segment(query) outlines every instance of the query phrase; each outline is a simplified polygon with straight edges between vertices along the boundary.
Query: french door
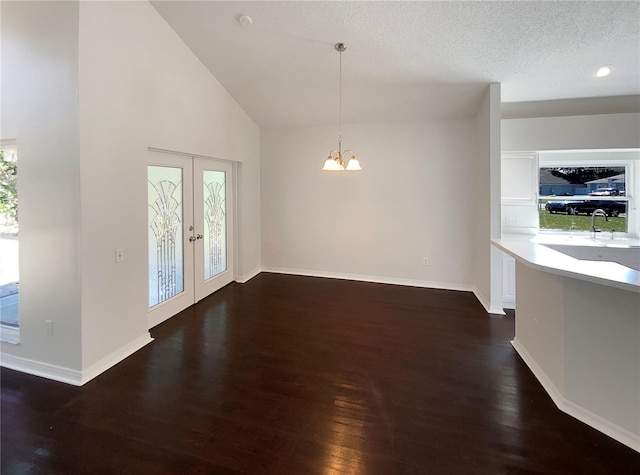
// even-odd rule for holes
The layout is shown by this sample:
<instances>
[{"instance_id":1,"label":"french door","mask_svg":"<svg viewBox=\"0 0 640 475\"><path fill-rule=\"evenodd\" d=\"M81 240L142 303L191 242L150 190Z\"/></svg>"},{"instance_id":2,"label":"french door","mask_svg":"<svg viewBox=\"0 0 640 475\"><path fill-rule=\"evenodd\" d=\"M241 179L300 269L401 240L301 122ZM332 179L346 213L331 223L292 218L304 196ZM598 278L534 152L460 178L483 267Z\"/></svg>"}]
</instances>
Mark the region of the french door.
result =
<instances>
[{"instance_id":1,"label":"french door","mask_svg":"<svg viewBox=\"0 0 640 475\"><path fill-rule=\"evenodd\" d=\"M231 282L234 276L233 195L232 164L227 162L149 150L148 181L149 298L149 327L153 327Z\"/></svg>"}]
</instances>

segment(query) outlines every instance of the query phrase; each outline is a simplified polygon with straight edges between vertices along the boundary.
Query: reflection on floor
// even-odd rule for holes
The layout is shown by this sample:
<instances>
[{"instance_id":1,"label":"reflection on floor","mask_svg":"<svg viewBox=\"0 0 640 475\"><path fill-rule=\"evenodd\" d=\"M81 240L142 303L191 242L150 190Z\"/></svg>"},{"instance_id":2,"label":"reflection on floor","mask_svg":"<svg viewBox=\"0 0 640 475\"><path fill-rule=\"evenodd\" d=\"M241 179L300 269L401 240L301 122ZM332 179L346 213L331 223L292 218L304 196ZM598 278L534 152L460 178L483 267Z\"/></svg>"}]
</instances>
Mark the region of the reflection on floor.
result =
<instances>
[{"instance_id":1,"label":"reflection on floor","mask_svg":"<svg viewBox=\"0 0 640 475\"><path fill-rule=\"evenodd\" d=\"M151 330L155 341L80 388L1 368L1 473L74 474L78 473L314 475L467 474L638 474L640 454L560 411L509 343L514 335L514 314L488 316L472 293L264 273L243 284L231 284Z\"/></svg>"}]
</instances>

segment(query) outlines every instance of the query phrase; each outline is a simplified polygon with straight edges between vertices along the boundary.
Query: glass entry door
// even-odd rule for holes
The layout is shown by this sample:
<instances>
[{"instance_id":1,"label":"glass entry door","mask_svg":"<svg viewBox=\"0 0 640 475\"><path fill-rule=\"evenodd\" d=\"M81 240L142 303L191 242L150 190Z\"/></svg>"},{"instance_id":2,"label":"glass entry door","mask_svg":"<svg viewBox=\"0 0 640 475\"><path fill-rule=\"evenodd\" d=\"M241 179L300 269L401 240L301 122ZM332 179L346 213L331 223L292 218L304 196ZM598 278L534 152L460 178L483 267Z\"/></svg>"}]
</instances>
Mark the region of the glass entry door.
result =
<instances>
[{"instance_id":1,"label":"glass entry door","mask_svg":"<svg viewBox=\"0 0 640 475\"><path fill-rule=\"evenodd\" d=\"M148 185L149 301L149 326L153 327L229 283L233 280L233 236L232 165L226 162L159 152L149 151Z\"/></svg>"},{"instance_id":2,"label":"glass entry door","mask_svg":"<svg viewBox=\"0 0 640 475\"><path fill-rule=\"evenodd\" d=\"M195 265L195 287L196 301L200 300L233 281L233 236L232 167L231 163L195 158L194 163L194 207L196 226Z\"/></svg>"}]
</instances>

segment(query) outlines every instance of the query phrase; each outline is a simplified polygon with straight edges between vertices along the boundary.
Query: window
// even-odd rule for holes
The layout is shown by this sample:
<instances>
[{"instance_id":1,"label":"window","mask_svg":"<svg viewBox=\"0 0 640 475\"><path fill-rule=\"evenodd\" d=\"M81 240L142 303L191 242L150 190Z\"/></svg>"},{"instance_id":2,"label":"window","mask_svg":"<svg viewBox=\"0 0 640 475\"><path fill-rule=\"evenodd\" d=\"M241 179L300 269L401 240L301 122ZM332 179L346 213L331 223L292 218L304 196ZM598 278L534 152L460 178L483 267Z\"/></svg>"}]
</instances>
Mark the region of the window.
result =
<instances>
[{"instance_id":1,"label":"window","mask_svg":"<svg viewBox=\"0 0 640 475\"><path fill-rule=\"evenodd\" d=\"M597 229L603 231L614 231L620 233L638 235L638 218L634 199L638 196L637 185L634 181L634 173L640 156L638 151L618 150L606 151L554 152L539 152L538 209L540 231L566 231L587 232L591 230L592 214L595 210L601 210L607 215L606 220L597 219Z\"/></svg>"},{"instance_id":2,"label":"window","mask_svg":"<svg viewBox=\"0 0 640 475\"><path fill-rule=\"evenodd\" d=\"M18 268L18 251L19 247L18 220L17 169L17 150L14 141L0 141L0 340L15 343L19 342L19 319L18 296L19 283Z\"/></svg>"}]
</instances>

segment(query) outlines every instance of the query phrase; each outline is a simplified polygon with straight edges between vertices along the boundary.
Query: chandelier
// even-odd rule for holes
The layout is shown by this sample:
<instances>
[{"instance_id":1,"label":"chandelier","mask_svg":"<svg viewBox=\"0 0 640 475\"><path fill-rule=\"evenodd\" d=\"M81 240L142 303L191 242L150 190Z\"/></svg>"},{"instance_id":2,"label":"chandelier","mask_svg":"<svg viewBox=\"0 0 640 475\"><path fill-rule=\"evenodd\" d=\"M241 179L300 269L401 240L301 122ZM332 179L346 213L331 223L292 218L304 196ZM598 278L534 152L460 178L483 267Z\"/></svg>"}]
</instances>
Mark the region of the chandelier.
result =
<instances>
[{"instance_id":1,"label":"chandelier","mask_svg":"<svg viewBox=\"0 0 640 475\"><path fill-rule=\"evenodd\" d=\"M342 151L342 54L346 49L346 45L343 43L336 43L335 48L339 53L340 62L339 63L339 121L338 150L332 149L324 163L322 170L327 171L357 171L362 169L358 160L355 156L352 150ZM343 159L343 156L349 156L349 151L351 156L346 164Z\"/></svg>"}]
</instances>

